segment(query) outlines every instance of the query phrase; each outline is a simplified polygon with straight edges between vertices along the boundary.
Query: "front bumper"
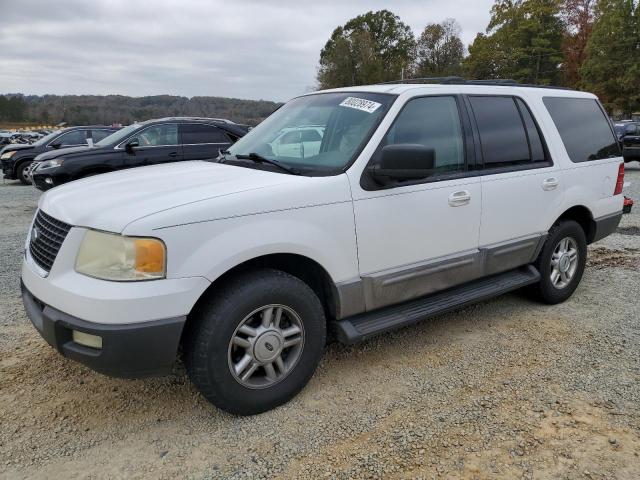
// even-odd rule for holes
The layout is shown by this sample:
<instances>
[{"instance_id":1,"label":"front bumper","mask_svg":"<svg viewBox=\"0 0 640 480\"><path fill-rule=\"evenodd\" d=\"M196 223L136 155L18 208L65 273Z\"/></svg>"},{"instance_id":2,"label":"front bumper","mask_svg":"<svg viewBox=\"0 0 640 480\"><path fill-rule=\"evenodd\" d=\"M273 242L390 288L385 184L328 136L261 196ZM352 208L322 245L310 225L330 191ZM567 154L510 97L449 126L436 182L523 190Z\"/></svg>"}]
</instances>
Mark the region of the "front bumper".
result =
<instances>
[{"instance_id":1,"label":"front bumper","mask_svg":"<svg viewBox=\"0 0 640 480\"><path fill-rule=\"evenodd\" d=\"M55 178L49 175L33 172L32 173L31 178L33 186L40 190L45 191L50 189L57 185ZM62 181L58 183L63 183Z\"/></svg>"},{"instance_id":2,"label":"front bumper","mask_svg":"<svg viewBox=\"0 0 640 480\"><path fill-rule=\"evenodd\" d=\"M182 331L186 320L186 316L129 324L104 324L88 322L65 313L41 302L22 284L22 297L26 312L34 326L46 341L64 356L79 362L98 372L112 376L127 378L133 378L166 374L171 372L176 356ZM74 330L102 337L102 348L98 349L85 346L75 342L71 337Z\"/></svg>"},{"instance_id":3,"label":"front bumper","mask_svg":"<svg viewBox=\"0 0 640 480\"><path fill-rule=\"evenodd\" d=\"M14 162L10 159L3 159L1 160L2 164L2 168L3 174L4 179L11 180L16 180L17 178L14 171L13 164Z\"/></svg>"}]
</instances>

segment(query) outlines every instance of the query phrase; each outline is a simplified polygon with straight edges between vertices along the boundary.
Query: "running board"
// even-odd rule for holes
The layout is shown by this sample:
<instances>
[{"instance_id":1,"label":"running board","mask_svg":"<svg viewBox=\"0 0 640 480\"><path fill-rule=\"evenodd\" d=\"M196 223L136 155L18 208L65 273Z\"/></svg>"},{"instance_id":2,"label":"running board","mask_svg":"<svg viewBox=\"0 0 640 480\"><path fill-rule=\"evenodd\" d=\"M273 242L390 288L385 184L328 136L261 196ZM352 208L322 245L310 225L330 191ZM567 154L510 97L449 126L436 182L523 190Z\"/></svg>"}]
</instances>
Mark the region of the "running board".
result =
<instances>
[{"instance_id":1,"label":"running board","mask_svg":"<svg viewBox=\"0 0 640 480\"><path fill-rule=\"evenodd\" d=\"M477 302L489 299L540 281L540 274L534 266L529 265L514 270L483 278L419 299L361 314L333 322L337 338L341 343L350 344L365 340L376 335L410 325L433 316L451 311Z\"/></svg>"}]
</instances>

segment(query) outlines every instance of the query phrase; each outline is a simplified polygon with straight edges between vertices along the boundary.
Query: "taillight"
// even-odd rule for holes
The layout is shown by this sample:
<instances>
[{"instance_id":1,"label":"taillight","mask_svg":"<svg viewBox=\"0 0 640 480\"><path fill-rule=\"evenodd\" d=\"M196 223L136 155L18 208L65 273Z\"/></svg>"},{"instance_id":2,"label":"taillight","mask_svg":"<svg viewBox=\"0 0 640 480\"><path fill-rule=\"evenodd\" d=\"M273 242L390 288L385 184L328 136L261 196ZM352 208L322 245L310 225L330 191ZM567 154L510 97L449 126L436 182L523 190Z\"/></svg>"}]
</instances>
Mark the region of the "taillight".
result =
<instances>
[{"instance_id":1,"label":"taillight","mask_svg":"<svg viewBox=\"0 0 640 480\"><path fill-rule=\"evenodd\" d=\"M616 183L615 188L613 194L614 196L622 193L624 184L624 163L621 163L619 166L618 174Z\"/></svg>"}]
</instances>

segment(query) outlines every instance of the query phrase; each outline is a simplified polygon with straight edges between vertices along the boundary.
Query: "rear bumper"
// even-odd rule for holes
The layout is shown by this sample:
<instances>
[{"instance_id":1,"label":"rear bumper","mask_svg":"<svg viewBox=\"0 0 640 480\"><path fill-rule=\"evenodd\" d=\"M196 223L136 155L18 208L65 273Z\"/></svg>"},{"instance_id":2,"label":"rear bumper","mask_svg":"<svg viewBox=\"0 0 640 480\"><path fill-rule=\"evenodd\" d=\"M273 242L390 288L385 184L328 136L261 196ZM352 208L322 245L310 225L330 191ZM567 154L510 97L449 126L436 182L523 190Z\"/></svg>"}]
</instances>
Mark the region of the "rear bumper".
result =
<instances>
[{"instance_id":1,"label":"rear bumper","mask_svg":"<svg viewBox=\"0 0 640 480\"><path fill-rule=\"evenodd\" d=\"M590 243L592 243L602 239L614 232L617 228L621 220L623 212L622 211L609 215L608 215L595 219L595 230L593 238Z\"/></svg>"},{"instance_id":2,"label":"rear bumper","mask_svg":"<svg viewBox=\"0 0 640 480\"><path fill-rule=\"evenodd\" d=\"M174 364L182 331L186 320L186 316L129 324L103 324L86 321L65 313L41 302L22 284L22 298L26 312L34 326L45 340L64 356L83 364L96 371L110 376L130 378L169 374ZM73 341L72 334L74 330L102 337L102 348L98 349L85 346Z\"/></svg>"}]
</instances>

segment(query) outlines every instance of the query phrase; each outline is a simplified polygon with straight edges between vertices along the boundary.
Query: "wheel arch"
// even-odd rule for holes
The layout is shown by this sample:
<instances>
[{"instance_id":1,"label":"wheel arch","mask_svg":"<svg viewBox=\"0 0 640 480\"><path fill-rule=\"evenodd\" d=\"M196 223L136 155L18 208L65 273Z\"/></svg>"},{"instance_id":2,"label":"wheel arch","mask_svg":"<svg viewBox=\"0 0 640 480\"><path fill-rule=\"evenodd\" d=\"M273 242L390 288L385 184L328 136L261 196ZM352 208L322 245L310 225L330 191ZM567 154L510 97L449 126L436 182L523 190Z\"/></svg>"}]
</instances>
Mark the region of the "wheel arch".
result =
<instances>
[{"instance_id":1,"label":"wheel arch","mask_svg":"<svg viewBox=\"0 0 640 480\"><path fill-rule=\"evenodd\" d=\"M588 244L592 243L596 232L596 224L592 212L585 205L575 205L566 210L555 220L554 224L562 220L574 220L583 228Z\"/></svg>"},{"instance_id":2,"label":"wheel arch","mask_svg":"<svg viewBox=\"0 0 640 480\"><path fill-rule=\"evenodd\" d=\"M217 277L201 295L191 311L197 310L199 304L206 299L209 295L232 277L246 271L269 268L282 271L299 278L315 292L323 305L327 319L336 318L340 310L339 297L336 285L327 271L320 263L304 255L289 253L272 253L255 257L233 266Z\"/></svg>"}]
</instances>

